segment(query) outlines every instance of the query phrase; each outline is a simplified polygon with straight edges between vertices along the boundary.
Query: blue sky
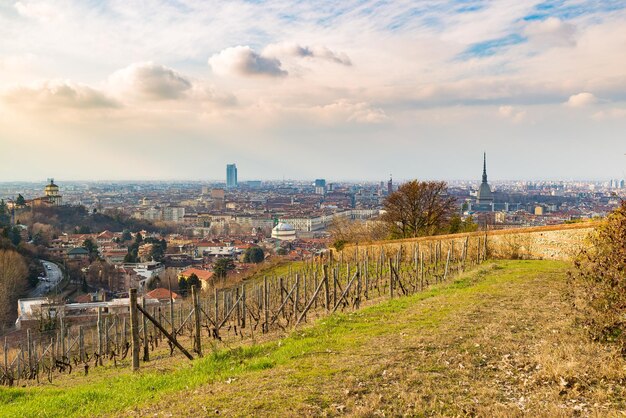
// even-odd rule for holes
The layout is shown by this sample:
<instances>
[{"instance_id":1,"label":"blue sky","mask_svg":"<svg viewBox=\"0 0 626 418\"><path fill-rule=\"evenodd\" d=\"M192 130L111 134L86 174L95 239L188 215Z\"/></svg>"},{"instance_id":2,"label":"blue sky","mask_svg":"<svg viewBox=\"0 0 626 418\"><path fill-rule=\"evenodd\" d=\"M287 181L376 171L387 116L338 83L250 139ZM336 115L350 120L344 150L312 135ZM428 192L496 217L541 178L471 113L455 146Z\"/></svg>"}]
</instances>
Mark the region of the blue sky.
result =
<instances>
[{"instance_id":1,"label":"blue sky","mask_svg":"<svg viewBox=\"0 0 626 418\"><path fill-rule=\"evenodd\" d=\"M81 179L217 179L223 177L225 163L235 161L242 179L311 178L383 180L392 172L395 178L478 179L482 150L490 154L490 179L563 178L605 178L626 176L626 140L626 2L612 0L500 1L292 1L108 0L10 0L0 3L0 161L0 180Z\"/></svg>"}]
</instances>

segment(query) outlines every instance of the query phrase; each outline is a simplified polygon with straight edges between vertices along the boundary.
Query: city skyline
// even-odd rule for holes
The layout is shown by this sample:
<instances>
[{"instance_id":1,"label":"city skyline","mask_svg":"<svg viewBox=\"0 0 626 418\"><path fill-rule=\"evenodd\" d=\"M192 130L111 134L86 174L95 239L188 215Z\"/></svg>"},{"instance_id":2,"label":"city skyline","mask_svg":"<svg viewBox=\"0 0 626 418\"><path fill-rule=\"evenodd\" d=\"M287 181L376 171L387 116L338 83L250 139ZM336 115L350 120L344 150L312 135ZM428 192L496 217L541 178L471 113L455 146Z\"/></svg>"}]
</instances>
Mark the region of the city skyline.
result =
<instances>
[{"instance_id":1,"label":"city skyline","mask_svg":"<svg viewBox=\"0 0 626 418\"><path fill-rule=\"evenodd\" d=\"M297 3L278 1L213 3L190 1L151 0L142 6L128 2L21 0L0 4L0 155L0 181L41 180L53 175L63 180L148 180L221 179L225 163L235 161L241 169L240 179L316 178L382 181L392 172L395 179L476 179L476 161L485 149L490 157L490 179L595 179L626 178L626 150L622 132L626 131L626 58L622 52L626 36L626 5L619 1L436 1L383 4L378 2Z\"/></svg>"}]
</instances>

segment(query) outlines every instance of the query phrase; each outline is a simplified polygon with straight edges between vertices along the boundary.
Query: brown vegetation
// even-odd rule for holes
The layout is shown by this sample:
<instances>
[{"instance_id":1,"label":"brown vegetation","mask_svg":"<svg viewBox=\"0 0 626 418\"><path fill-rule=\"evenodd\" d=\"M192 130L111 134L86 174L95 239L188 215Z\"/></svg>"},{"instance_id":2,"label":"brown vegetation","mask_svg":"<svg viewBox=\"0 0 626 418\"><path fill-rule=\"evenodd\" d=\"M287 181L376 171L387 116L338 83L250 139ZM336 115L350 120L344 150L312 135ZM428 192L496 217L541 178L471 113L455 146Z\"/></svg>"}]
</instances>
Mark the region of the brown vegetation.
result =
<instances>
[{"instance_id":1,"label":"brown vegetation","mask_svg":"<svg viewBox=\"0 0 626 418\"><path fill-rule=\"evenodd\" d=\"M586 323L594 339L617 342L621 346L623 355L626 355L626 201L622 201L621 205L600 225L590 237L590 245L583 249L575 262L576 270L571 274L574 303L581 313L581 319Z\"/></svg>"},{"instance_id":2,"label":"brown vegetation","mask_svg":"<svg viewBox=\"0 0 626 418\"><path fill-rule=\"evenodd\" d=\"M455 208L455 199L447 194L447 183L437 181L421 181L413 180L399 186L398 190L389 195L384 203L385 213L382 218L389 224L390 234L393 238L404 238L431 235L441 232L448 224Z\"/></svg>"},{"instance_id":3,"label":"brown vegetation","mask_svg":"<svg viewBox=\"0 0 626 418\"><path fill-rule=\"evenodd\" d=\"M14 250L0 250L0 329L5 329L16 317L16 303L19 296L24 292L27 287L27 283L28 268L22 256Z\"/></svg>"}]
</instances>

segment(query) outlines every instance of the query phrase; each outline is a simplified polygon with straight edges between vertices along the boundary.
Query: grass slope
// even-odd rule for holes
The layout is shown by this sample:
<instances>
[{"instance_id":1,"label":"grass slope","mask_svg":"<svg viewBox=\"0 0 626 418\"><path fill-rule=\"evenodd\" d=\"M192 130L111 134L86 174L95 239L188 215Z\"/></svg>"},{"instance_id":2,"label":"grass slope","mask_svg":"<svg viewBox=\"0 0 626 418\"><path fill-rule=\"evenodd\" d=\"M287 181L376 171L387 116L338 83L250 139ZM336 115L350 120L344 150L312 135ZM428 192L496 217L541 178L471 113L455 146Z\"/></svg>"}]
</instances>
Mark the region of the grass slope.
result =
<instances>
[{"instance_id":1,"label":"grass slope","mask_svg":"<svg viewBox=\"0 0 626 418\"><path fill-rule=\"evenodd\" d=\"M538 261L500 261L463 276L452 283L435 287L424 293L381 303L354 313L333 315L309 327L297 330L284 339L252 346L218 351L192 363L179 359L133 374L127 370L102 369L87 378L77 376L39 387L0 389L0 416L88 416L97 414L117 416L225 416L388 415L570 416L574 414L614 415L626 406L623 384L626 365L612 348L590 343L574 325L572 313L563 296L566 265L560 262Z\"/></svg>"}]
</instances>

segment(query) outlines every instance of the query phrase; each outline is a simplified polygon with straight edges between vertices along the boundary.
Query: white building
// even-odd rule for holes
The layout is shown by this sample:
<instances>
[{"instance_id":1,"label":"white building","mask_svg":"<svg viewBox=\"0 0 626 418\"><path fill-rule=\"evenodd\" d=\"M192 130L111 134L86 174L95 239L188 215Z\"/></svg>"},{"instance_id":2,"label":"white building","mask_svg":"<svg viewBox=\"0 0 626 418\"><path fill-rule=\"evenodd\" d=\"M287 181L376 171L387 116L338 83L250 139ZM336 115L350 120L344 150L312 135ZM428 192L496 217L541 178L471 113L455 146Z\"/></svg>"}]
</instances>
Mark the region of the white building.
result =
<instances>
[{"instance_id":1,"label":"white building","mask_svg":"<svg viewBox=\"0 0 626 418\"><path fill-rule=\"evenodd\" d=\"M272 230L272 238L274 238L283 241L290 241L296 239L296 231L293 226L288 223L279 222Z\"/></svg>"}]
</instances>

